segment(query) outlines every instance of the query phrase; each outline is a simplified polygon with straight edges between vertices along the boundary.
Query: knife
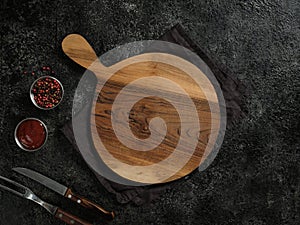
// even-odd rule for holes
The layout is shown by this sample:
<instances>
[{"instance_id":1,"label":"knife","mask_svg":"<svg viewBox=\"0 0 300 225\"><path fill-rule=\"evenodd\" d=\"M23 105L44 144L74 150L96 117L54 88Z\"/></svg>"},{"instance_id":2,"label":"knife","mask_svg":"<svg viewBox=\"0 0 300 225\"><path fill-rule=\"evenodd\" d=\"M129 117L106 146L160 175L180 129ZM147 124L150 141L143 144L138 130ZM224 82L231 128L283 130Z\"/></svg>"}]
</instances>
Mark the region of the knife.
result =
<instances>
[{"instance_id":1,"label":"knife","mask_svg":"<svg viewBox=\"0 0 300 225\"><path fill-rule=\"evenodd\" d=\"M100 206L81 196L76 194L69 188L35 171L25 168L18 167L11 169L14 171L32 179L63 196L69 199L86 208L98 211L104 216L108 219L112 219L115 217L115 213L113 212L108 211L104 209Z\"/></svg>"},{"instance_id":2,"label":"knife","mask_svg":"<svg viewBox=\"0 0 300 225\"><path fill-rule=\"evenodd\" d=\"M16 195L32 201L38 204L48 211L50 213L57 218L70 225L92 225L92 224L88 222L83 220L78 217L63 210L58 207L48 203L39 198L39 197L27 187L20 184L14 181L2 176L0 176L1 181L7 184L8 185L0 184L0 188L15 194Z\"/></svg>"}]
</instances>

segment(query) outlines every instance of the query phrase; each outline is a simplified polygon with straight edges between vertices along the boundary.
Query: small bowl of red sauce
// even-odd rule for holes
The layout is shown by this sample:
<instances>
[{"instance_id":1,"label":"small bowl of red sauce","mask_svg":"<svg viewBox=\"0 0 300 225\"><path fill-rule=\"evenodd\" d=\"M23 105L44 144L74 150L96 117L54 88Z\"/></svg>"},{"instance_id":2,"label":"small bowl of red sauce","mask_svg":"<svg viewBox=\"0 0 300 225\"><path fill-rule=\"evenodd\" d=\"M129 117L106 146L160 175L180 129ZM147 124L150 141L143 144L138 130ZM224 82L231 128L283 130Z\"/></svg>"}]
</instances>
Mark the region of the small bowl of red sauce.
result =
<instances>
[{"instance_id":1,"label":"small bowl of red sauce","mask_svg":"<svg viewBox=\"0 0 300 225\"><path fill-rule=\"evenodd\" d=\"M57 79L51 76L42 76L33 82L30 89L30 97L32 101L35 106L41 109L47 110L52 109L58 106L62 100L64 92L63 87L60 81Z\"/></svg>"},{"instance_id":2,"label":"small bowl of red sauce","mask_svg":"<svg viewBox=\"0 0 300 225\"><path fill-rule=\"evenodd\" d=\"M38 150L43 147L47 140L48 134L47 128L45 124L40 120L35 118L28 118L23 120L16 126L14 134L17 145L23 150L32 152Z\"/></svg>"}]
</instances>

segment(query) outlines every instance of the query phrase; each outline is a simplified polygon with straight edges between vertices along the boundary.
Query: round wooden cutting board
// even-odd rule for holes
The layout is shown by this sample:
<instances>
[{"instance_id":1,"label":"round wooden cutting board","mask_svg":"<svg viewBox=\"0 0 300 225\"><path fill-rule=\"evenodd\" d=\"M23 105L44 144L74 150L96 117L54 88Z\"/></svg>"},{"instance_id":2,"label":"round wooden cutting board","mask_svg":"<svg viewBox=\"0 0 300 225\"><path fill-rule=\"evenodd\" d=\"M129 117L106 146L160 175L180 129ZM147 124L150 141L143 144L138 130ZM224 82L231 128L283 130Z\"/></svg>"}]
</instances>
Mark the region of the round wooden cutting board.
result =
<instances>
[{"instance_id":1,"label":"round wooden cutting board","mask_svg":"<svg viewBox=\"0 0 300 225\"><path fill-rule=\"evenodd\" d=\"M113 171L120 176L131 181L148 184L162 183L178 179L188 174L197 168L213 150L220 131L220 109L218 97L215 88L209 79L198 67L186 60L175 55L163 53L146 53L134 56L121 61L109 67L104 66L100 61L92 48L82 36L75 34L71 34L66 37L62 43L63 51L74 61L95 74L98 80L95 92L96 93L91 111L91 122L90 126L93 143L97 153L105 164Z\"/></svg>"}]
</instances>

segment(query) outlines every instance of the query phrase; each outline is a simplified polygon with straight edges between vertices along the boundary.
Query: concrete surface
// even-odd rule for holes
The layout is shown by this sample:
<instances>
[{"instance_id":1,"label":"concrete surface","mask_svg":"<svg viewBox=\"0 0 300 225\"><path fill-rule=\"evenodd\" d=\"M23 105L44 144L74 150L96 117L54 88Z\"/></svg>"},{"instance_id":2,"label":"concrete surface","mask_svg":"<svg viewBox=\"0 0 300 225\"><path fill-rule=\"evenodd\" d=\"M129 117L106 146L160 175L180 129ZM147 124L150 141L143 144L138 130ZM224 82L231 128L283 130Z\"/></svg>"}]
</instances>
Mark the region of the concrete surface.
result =
<instances>
[{"instance_id":1,"label":"concrete surface","mask_svg":"<svg viewBox=\"0 0 300 225\"><path fill-rule=\"evenodd\" d=\"M56 194L29 180L13 174L10 169L16 166L30 167L47 174L106 207L115 210L118 214L115 220L109 224L135 225L195 224L256 224L300 224L300 148L299 144L300 68L299 64L300 36L300 2L296 0L243 0L163 1L73 0L59 1L33 0L27 1L1 0L1 59L0 92L1 96L0 119L0 174L22 182L30 187L43 198L64 208L86 217L89 213L76 207ZM68 59L61 51L60 44L65 35L74 32L84 35L94 46L99 55L121 44L136 40L156 39L176 23L181 23L193 39L217 62L222 62L252 90L246 103L249 114L244 119L228 129L221 150L212 165L202 173L197 172L165 194L158 200L147 206L121 205L98 182L83 160L58 129L71 118L72 101L75 88L84 70ZM65 99L59 107L48 112L37 110L29 100L28 91L34 77L22 72L35 70L43 65L50 65L57 73L56 77L61 80L65 87ZM0 225L56 225L63 224L37 205L0 190ZM13 132L16 125L21 119L31 116L38 117L47 123L49 130L49 139L45 148L35 153L26 153L17 148L13 138ZM96 224L107 224L99 219Z\"/></svg>"}]
</instances>

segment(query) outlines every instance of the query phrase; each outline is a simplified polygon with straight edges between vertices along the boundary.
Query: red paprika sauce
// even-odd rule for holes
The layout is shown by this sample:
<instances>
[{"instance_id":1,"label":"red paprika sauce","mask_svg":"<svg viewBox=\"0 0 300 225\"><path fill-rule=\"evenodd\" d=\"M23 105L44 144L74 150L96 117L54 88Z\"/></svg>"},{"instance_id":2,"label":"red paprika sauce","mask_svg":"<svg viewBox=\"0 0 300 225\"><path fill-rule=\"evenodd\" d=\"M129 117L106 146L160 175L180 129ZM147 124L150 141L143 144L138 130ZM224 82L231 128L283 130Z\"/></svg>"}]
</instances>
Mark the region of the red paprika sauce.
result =
<instances>
[{"instance_id":1,"label":"red paprika sauce","mask_svg":"<svg viewBox=\"0 0 300 225\"><path fill-rule=\"evenodd\" d=\"M28 119L23 121L22 121L17 128L16 133L16 137L21 145L27 150L35 150L39 148L45 143L47 135L47 132L45 126L39 120L33 119Z\"/></svg>"}]
</instances>

